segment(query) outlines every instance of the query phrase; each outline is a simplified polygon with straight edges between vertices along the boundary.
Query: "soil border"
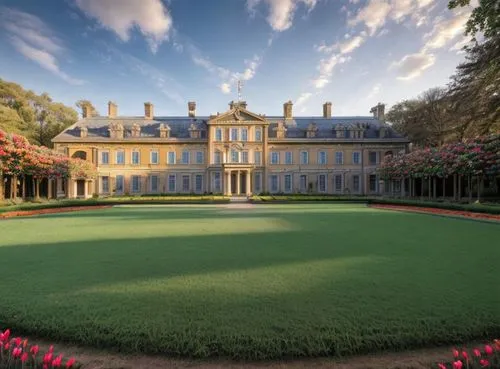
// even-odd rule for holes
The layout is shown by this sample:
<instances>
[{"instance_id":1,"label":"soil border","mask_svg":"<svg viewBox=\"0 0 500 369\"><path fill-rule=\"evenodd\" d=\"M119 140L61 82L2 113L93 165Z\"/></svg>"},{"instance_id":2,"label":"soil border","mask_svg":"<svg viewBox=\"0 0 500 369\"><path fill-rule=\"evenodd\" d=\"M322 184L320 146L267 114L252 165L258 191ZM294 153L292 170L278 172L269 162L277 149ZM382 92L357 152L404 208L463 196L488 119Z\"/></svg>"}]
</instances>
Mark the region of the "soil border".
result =
<instances>
[{"instance_id":1,"label":"soil border","mask_svg":"<svg viewBox=\"0 0 500 369\"><path fill-rule=\"evenodd\" d=\"M100 209L104 209L113 207L113 205L94 205L92 206L84 206L62 207L58 207L42 209L31 210L27 210L9 211L4 213L0 213L0 219L5 219L17 217L24 217L40 215L47 214L53 214L66 212L70 212Z\"/></svg>"}]
</instances>

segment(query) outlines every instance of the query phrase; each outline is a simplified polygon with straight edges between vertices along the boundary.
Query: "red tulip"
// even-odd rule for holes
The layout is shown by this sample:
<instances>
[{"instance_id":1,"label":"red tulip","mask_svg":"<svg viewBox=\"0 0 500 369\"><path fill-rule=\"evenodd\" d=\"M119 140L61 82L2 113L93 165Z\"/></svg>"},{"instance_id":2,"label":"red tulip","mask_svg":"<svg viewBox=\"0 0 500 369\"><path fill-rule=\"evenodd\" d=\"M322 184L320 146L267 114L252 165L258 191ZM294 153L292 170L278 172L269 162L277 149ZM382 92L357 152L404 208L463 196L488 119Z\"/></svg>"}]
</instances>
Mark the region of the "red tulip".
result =
<instances>
[{"instance_id":1,"label":"red tulip","mask_svg":"<svg viewBox=\"0 0 500 369\"><path fill-rule=\"evenodd\" d=\"M467 361L468 361L468 353L466 351L462 351L462 353L461 353L463 358Z\"/></svg>"},{"instance_id":2,"label":"red tulip","mask_svg":"<svg viewBox=\"0 0 500 369\"><path fill-rule=\"evenodd\" d=\"M14 342L16 346L20 346L22 341L23 340L19 337L15 337L17 338L14 338Z\"/></svg>"},{"instance_id":3,"label":"red tulip","mask_svg":"<svg viewBox=\"0 0 500 369\"><path fill-rule=\"evenodd\" d=\"M485 368L483 367L488 367L490 363L489 362L489 361L485 359L481 359L479 362L481 366L481 367Z\"/></svg>"},{"instance_id":4,"label":"red tulip","mask_svg":"<svg viewBox=\"0 0 500 369\"><path fill-rule=\"evenodd\" d=\"M49 348L48 352L51 353L53 353L54 350L54 346L52 344Z\"/></svg>"},{"instance_id":5,"label":"red tulip","mask_svg":"<svg viewBox=\"0 0 500 369\"><path fill-rule=\"evenodd\" d=\"M62 354L58 356L52 361L52 365L54 368L58 368L60 367L62 363L62 359L63 355Z\"/></svg>"},{"instance_id":6,"label":"red tulip","mask_svg":"<svg viewBox=\"0 0 500 369\"><path fill-rule=\"evenodd\" d=\"M27 361L28 360L28 356L29 356L27 352L24 352L21 357L21 362L23 363Z\"/></svg>"},{"instance_id":7,"label":"red tulip","mask_svg":"<svg viewBox=\"0 0 500 369\"><path fill-rule=\"evenodd\" d=\"M4 344L4 346L5 350L9 350L10 346L10 343L8 342Z\"/></svg>"},{"instance_id":8,"label":"red tulip","mask_svg":"<svg viewBox=\"0 0 500 369\"><path fill-rule=\"evenodd\" d=\"M453 349L453 356L456 358L460 357L459 356L459 351L457 349Z\"/></svg>"},{"instance_id":9,"label":"red tulip","mask_svg":"<svg viewBox=\"0 0 500 369\"><path fill-rule=\"evenodd\" d=\"M10 334L10 330L9 329L5 330L1 335L0 333L0 341L7 342L9 339Z\"/></svg>"},{"instance_id":10,"label":"red tulip","mask_svg":"<svg viewBox=\"0 0 500 369\"><path fill-rule=\"evenodd\" d=\"M70 358L67 362L66 364L66 368L68 369L72 368L72 367L76 361L74 358Z\"/></svg>"},{"instance_id":11,"label":"red tulip","mask_svg":"<svg viewBox=\"0 0 500 369\"><path fill-rule=\"evenodd\" d=\"M39 351L39 346L37 345L33 346L32 346L30 350L30 351L34 357L35 356L36 356Z\"/></svg>"},{"instance_id":12,"label":"red tulip","mask_svg":"<svg viewBox=\"0 0 500 369\"><path fill-rule=\"evenodd\" d=\"M458 361L453 362L453 369L462 369L463 365L462 361L460 360L456 360Z\"/></svg>"},{"instance_id":13,"label":"red tulip","mask_svg":"<svg viewBox=\"0 0 500 369\"><path fill-rule=\"evenodd\" d=\"M22 353L22 349L18 347L15 347L12 351L12 355L15 359L16 358L20 357Z\"/></svg>"},{"instance_id":14,"label":"red tulip","mask_svg":"<svg viewBox=\"0 0 500 369\"><path fill-rule=\"evenodd\" d=\"M476 349L473 350L473 352L476 357L480 357L481 355L481 354L480 350L476 348Z\"/></svg>"},{"instance_id":15,"label":"red tulip","mask_svg":"<svg viewBox=\"0 0 500 369\"><path fill-rule=\"evenodd\" d=\"M492 346L488 345L485 345L484 350L485 348L485 352L487 355L491 355L493 354L493 350Z\"/></svg>"},{"instance_id":16,"label":"red tulip","mask_svg":"<svg viewBox=\"0 0 500 369\"><path fill-rule=\"evenodd\" d=\"M446 365L442 363L439 363L438 365L439 369L447 369Z\"/></svg>"},{"instance_id":17,"label":"red tulip","mask_svg":"<svg viewBox=\"0 0 500 369\"><path fill-rule=\"evenodd\" d=\"M54 355L50 352L49 352L45 354L43 358L43 363L46 364L50 364L52 361L52 357Z\"/></svg>"}]
</instances>

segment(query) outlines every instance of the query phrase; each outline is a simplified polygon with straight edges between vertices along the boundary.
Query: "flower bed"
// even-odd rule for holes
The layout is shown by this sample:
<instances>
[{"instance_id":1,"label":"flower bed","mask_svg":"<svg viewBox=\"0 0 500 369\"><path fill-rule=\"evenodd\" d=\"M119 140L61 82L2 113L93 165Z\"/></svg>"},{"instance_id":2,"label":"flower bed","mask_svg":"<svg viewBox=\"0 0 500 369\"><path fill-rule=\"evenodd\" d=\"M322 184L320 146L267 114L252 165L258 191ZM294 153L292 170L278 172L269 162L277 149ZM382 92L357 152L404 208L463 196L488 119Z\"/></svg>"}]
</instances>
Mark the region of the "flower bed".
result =
<instances>
[{"instance_id":1,"label":"flower bed","mask_svg":"<svg viewBox=\"0 0 500 369\"><path fill-rule=\"evenodd\" d=\"M413 206L399 205L371 204L371 207L379 209L384 209L391 210L412 212L428 214L446 215L450 216L470 218L487 220L500 221L500 215L492 214L470 212L468 211L450 210L434 208Z\"/></svg>"},{"instance_id":2,"label":"flower bed","mask_svg":"<svg viewBox=\"0 0 500 369\"><path fill-rule=\"evenodd\" d=\"M486 344L482 349L477 347L470 351L470 352L465 349L460 350L456 348L452 350L454 360L449 363L444 363L442 362L437 364L437 368L442 369L476 369L483 368L496 369L500 368L500 340L494 340L493 344Z\"/></svg>"},{"instance_id":3,"label":"flower bed","mask_svg":"<svg viewBox=\"0 0 500 369\"><path fill-rule=\"evenodd\" d=\"M24 216L30 216L44 214L50 214L57 213L78 211L100 209L109 208L113 205L95 205L93 206L78 206L57 208L53 208L33 210L27 210L13 211L2 213L0 213L0 219L4 218L8 218Z\"/></svg>"}]
</instances>

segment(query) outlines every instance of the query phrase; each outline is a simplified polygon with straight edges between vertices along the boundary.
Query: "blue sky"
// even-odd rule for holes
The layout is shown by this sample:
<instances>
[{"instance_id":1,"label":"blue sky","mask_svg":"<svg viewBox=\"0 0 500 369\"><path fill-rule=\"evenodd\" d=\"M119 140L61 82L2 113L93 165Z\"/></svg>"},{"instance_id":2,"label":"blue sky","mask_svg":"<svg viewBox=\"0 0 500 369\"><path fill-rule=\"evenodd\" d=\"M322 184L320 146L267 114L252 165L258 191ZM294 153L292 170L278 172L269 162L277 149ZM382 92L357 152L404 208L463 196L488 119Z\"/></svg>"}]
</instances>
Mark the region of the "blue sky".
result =
<instances>
[{"instance_id":1,"label":"blue sky","mask_svg":"<svg viewBox=\"0 0 500 369\"><path fill-rule=\"evenodd\" d=\"M466 40L462 33L471 9L448 10L446 0L59 0L0 0L0 77L18 83L37 92L46 91L56 100L72 106L80 98L92 100L101 114L106 114L108 100L116 101L121 115L142 115L144 101L154 102L156 115L187 115L187 101L197 101L197 114L204 115L225 111L230 100L237 99L236 82L243 81L242 95L250 110L269 115L282 115L282 103L290 99L294 101L294 115L321 115L322 102L332 101L334 115L368 115L371 106L380 101L389 106L400 100L416 96L428 88L446 84L464 55L461 48Z\"/></svg>"}]
</instances>

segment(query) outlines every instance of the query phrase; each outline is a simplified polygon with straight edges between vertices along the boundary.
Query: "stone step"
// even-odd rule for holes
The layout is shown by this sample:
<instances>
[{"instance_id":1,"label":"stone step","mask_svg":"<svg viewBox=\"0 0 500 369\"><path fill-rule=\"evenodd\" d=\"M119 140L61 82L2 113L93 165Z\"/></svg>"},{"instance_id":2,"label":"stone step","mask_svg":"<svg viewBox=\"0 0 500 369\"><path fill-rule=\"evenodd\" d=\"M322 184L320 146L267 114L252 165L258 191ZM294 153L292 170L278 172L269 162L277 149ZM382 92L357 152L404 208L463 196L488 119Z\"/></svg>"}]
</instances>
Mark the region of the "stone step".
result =
<instances>
[{"instance_id":1,"label":"stone step","mask_svg":"<svg viewBox=\"0 0 500 369\"><path fill-rule=\"evenodd\" d=\"M249 201L249 199L245 196L234 196L230 197L230 202L239 203L244 203Z\"/></svg>"}]
</instances>

